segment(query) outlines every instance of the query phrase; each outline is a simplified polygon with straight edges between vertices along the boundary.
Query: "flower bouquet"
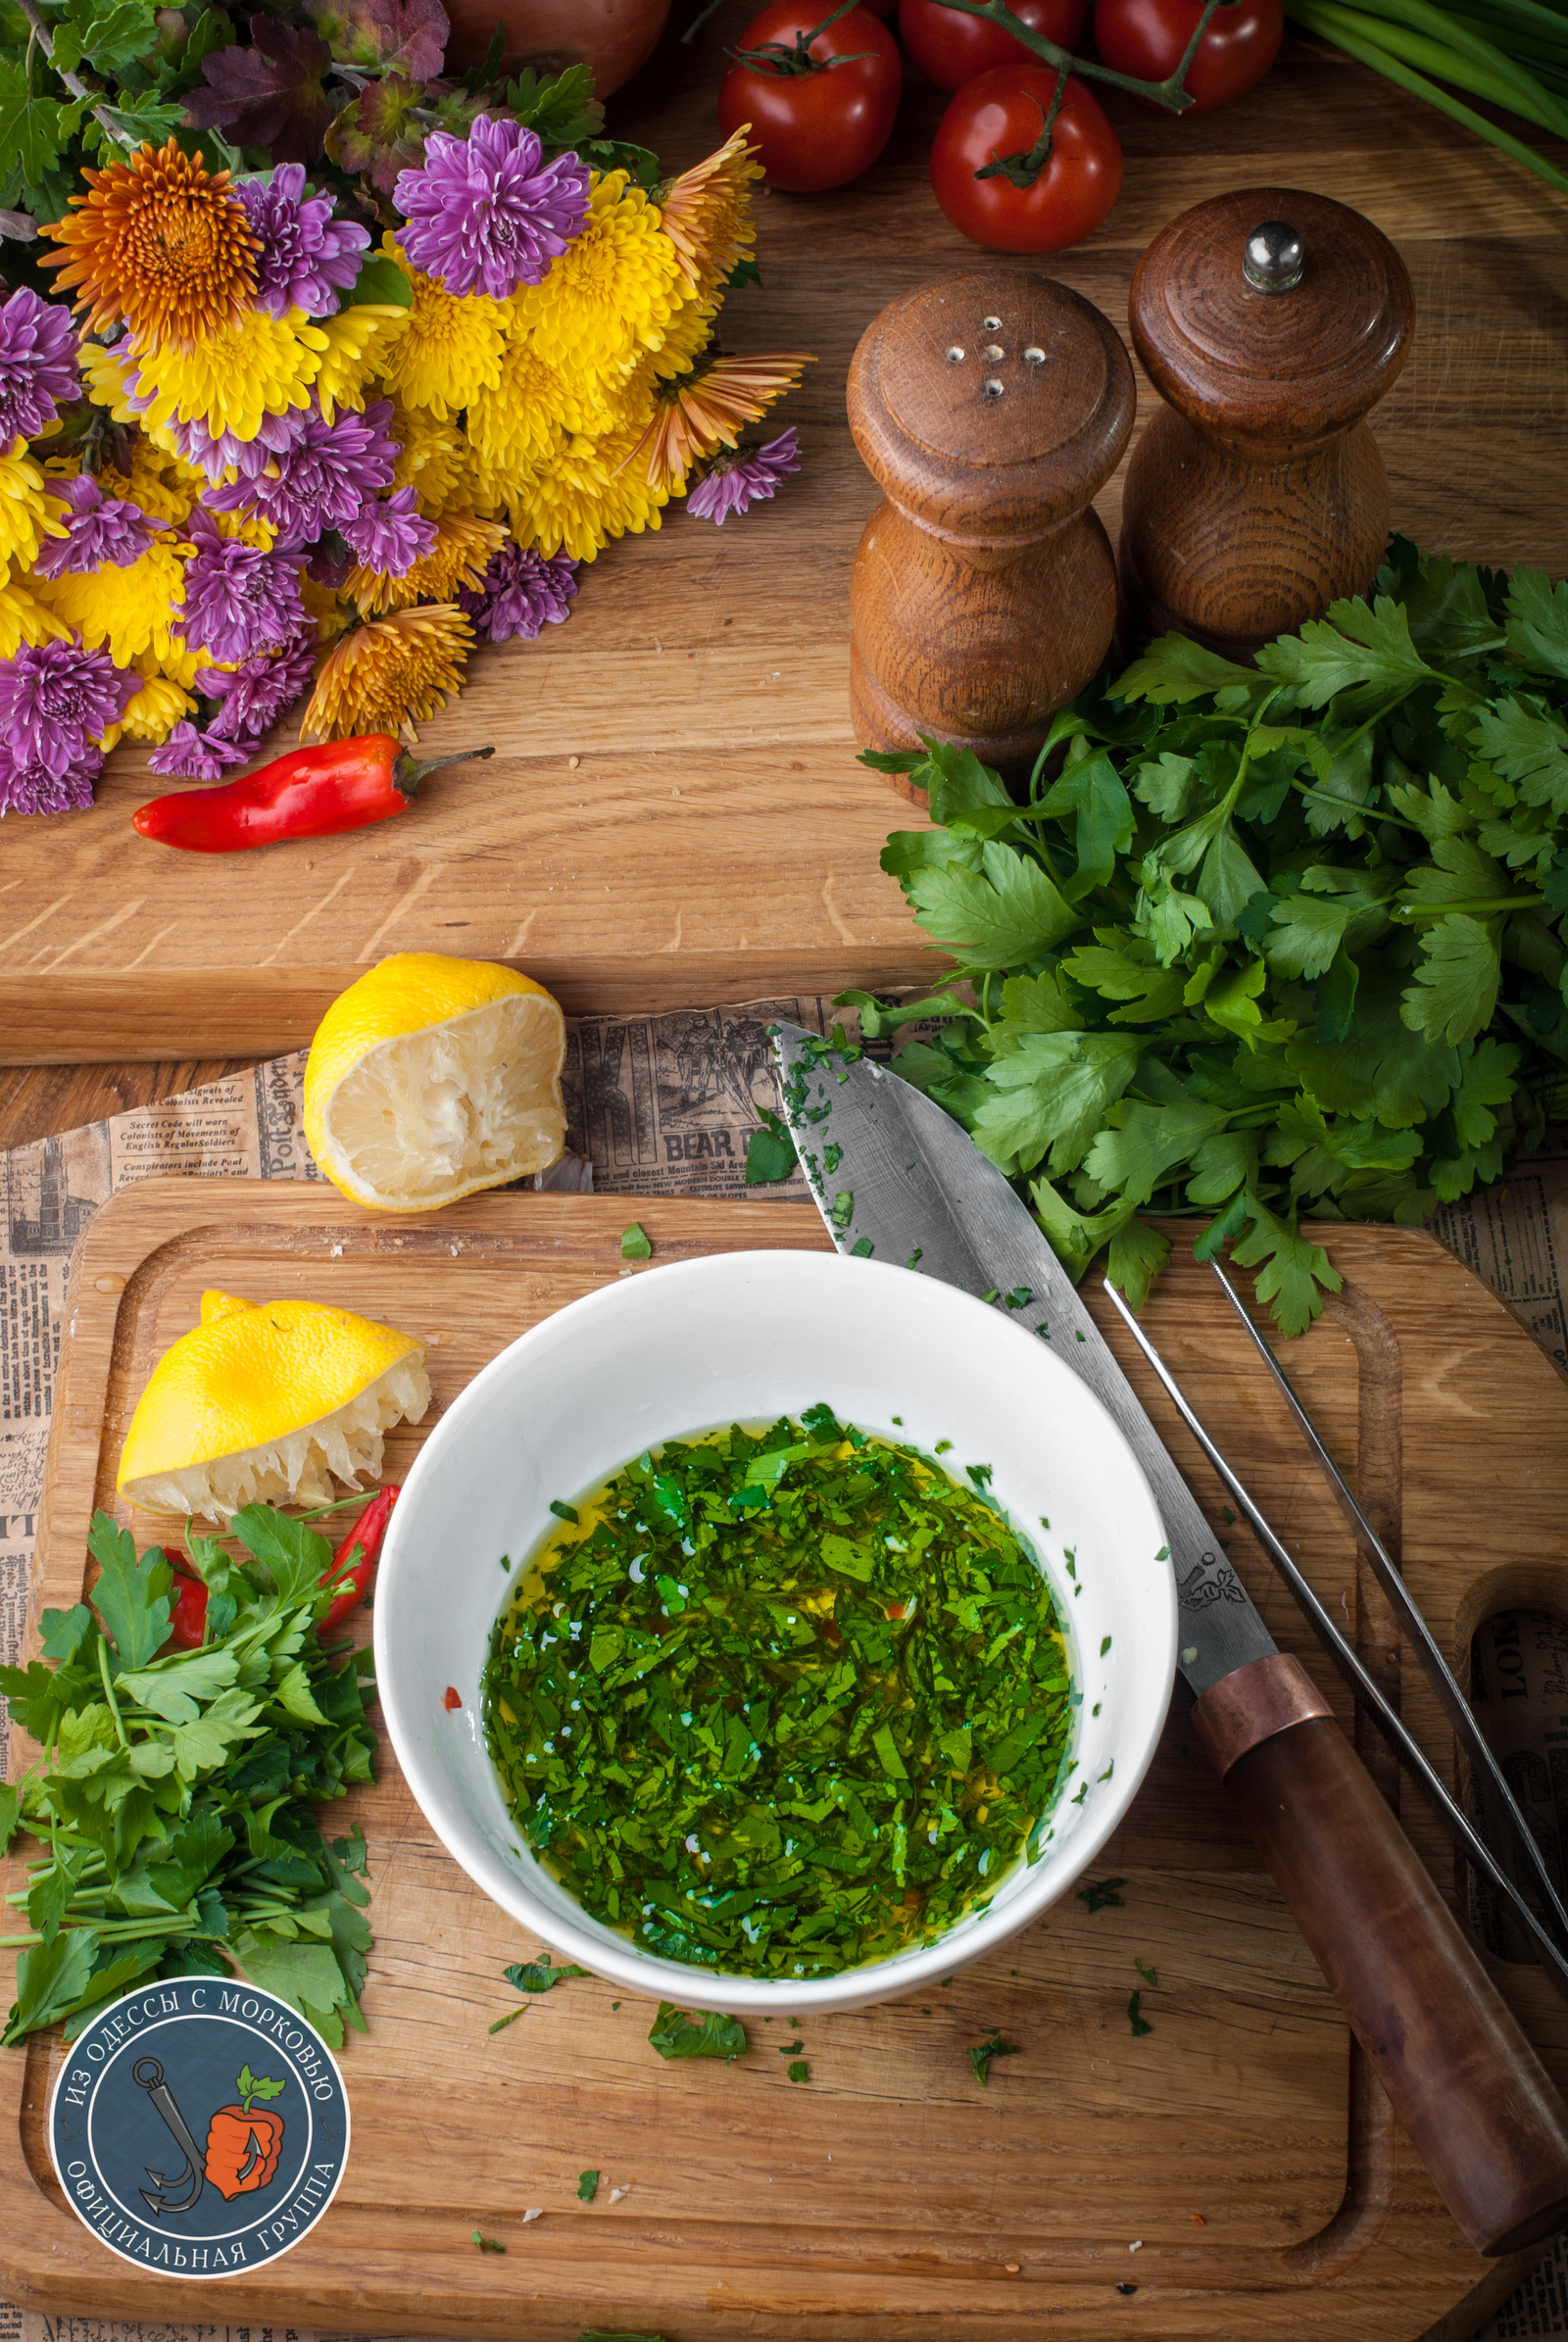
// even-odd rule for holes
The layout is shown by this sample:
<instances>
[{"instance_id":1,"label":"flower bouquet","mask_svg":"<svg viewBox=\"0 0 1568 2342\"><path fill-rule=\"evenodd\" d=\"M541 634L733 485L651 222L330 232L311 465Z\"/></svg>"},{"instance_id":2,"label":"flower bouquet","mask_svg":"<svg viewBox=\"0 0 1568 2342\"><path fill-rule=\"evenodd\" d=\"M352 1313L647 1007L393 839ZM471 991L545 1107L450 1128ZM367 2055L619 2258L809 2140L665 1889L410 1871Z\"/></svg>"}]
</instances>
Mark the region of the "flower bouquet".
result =
<instances>
[{"instance_id":1,"label":"flower bouquet","mask_svg":"<svg viewBox=\"0 0 1568 2342\"><path fill-rule=\"evenodd\" d=\"M0 815L85 807L106 753L122 739L149 744L155 772L215 780L303 699L302 737L414 733L459 690L472 645L533 636L569 612L578 569L614 537L655 527L672 497L721 523L797 467L793 431L749 451L740 434L800 379L804 355L725 356L713 335L726 288L755 275L749 183L760 174L742 135L669 181L643 150L550 135L565 116L598 125L581 68L554 82L482 86L424 114L392 154L356 155L352 125L387 83L365 81L329 133L321 186L294 160L253 170L217 128L183 128L81 172L62 217L39 222L53 300L22 281L0 303ZM206 57L209 86L188 101L196 124L222 114L222 76L270 38L259 18L254 47Z\"/></svg>"}]
</instances>

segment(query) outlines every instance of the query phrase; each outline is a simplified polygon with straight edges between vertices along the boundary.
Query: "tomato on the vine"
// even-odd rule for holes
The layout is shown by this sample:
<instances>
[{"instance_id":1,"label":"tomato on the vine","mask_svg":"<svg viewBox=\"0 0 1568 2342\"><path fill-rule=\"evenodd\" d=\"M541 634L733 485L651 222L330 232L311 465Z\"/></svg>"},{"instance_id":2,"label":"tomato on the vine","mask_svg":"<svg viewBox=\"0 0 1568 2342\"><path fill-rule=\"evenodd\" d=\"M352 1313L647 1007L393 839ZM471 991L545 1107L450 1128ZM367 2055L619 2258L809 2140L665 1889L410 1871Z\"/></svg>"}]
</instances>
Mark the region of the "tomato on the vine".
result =
<instances>
[{"instance_id":1,"label":"tomato on the vine","mask_svg":"<svg viewBox=\"0 0 1568 2342\"><path fill-rule=\"evenodd\" d=\"M978 73L1005 65L1017 67L1044 63L1012 35L996 24L944 6L942 0L900 0L899 34L905 48L937 86L953 94ZM1009 0L1014 14L1029 27L1070 52L1075 49L1084 25L1087 0Z\"/></svg>"},{"instance_id":2,"label":"tomato on the vine","mask_svg":"<svg viewBox=\"0 0 1568 2342\"><path fill-rule=\"evenodd\" d=\"M1109 213L1120 189L1123 165L1120 144L1102 107L1084 84L1069 76L1052 121L1059 76L1052 67L1034 66L1022 70L1004 67L976 76L953 98L938 128L931 156L931 179L938 202L954 226L987 248L1020 254L1059 251L1093 232Z\"/></svg>"},{"instance_id":3,"label":"tomato on the vine","mask_svg":"<svg viewBox=\"0 0 1568 2342\"><path fill-rule=\"evenodd\" d=\"M718 120L726 138L745 125L770 184L785 191L809 192L837 187L859 175L877 159L890 136L902 93L902 62L894 39L877 18L858 4L820 32L832 0L774 0L749 24L719 89Z\"/></svg>"},{"instance_id":4,"label":"tomato on the vine","mask_svg":"<svg viewBox=\"0 0 1568 2342\"><path fill-rule=\"evenodd\" d=\"M1285 20L1282 0L1221 0L1200 41L1185 81L1195 112L1209 111L1230 102L1254 85L1272 66L1282 41ZM1175 72L1202 15L1202 0L1095 0L1094 32L1101 59L1115 71L1142 80L1162 81Z\"/></svg>"}]
</instances>

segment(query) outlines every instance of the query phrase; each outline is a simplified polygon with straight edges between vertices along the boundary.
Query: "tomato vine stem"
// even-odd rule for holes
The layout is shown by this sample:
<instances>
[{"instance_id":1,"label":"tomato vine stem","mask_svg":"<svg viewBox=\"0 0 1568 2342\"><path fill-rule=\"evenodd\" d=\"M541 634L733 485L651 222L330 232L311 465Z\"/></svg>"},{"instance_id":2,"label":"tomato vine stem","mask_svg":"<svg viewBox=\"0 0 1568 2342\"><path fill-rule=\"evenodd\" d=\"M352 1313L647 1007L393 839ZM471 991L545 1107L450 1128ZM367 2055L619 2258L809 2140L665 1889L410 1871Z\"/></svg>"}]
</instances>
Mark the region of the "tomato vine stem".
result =
<instances>
[{"instance_id":1,"label":"tomato vine stem","mask_svg":"<svg viewBox=\"0 0 1568 2342\"><path fill-rule=\"evenodd\" d=\"M1174 72L1161 82L1144 81L1118 73L1098 61L1080 60L1024 23L1004 0L939 0L940 5L993 24L1060 73L1104 81L1179 115L1196 103L1185 88L1186 75L1220 0L1207 0L1184 54Z\"/></svg>"}]
</instances>

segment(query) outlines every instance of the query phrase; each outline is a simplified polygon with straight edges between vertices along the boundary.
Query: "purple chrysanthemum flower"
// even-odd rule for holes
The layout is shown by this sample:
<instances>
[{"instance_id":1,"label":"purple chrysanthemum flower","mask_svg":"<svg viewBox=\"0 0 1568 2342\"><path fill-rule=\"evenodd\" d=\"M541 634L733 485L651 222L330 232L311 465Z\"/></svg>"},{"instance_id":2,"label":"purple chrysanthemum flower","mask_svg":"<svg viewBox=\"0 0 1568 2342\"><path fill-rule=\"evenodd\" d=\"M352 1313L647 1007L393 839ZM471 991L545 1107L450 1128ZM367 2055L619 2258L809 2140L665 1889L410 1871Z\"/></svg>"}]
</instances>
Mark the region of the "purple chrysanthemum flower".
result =
<instances>
[{"instance_id":1,"label":"purple chrysanthemum flower","mask_svg":"<svg viewBox=\"0 0 1568 2342\"><path fill-rule=\"evenodd\" d=\"M393 577L402 577L433 547L438 533L435 523L417 513L415 488L411 484L381 502L367 500L356 517L341 525L341 535L359 562L367 569Z\"/></svg>"},{"instance_id":2,"label":"purple chrysanthemum flower","mask_svg":"<svg viewBox=\"0 0 1568 2342\"><path fill-rule=\"evenodd\" d=\"M0 304L0 443L8 447L17 437L33 438L55 419L60 407L74 403L83 394L76 364L77 341L69 309L43 301L29 287L22 286Z\"/></svg>"},{"instance_id":3,"label":"purple chrysanthemum flower","mask_svg":"<svg viewBox=\"0 0 1568 2342\"><path fill-rule=\"evenodd\" d=\"M240 181L234 189L263 247L257 262L256 307L280 319L296 307L317 317L337 313L340 293L352 287L360 272L361 257L371 240L366 227L334 220L333 200L325 196L307 196L304 166L287 163L274 169L269 184L253 178Z\"/></svg>"},{"instance_id":4,"label":"purple chrysanthemum flower","mask_svg":"<svg viewBox=\"0 0 1568 2342\"><path fill-rule=\"evenodd\" d=\"M729 516L745 513L753 502L773 497L784 477L800 469L796 430L792 427L764 447L748 452L723 453L710 461L706 476L686 498L686 511L720 527Z\"/></svg>"},{"instance_id":5,"label":"purple chrysanthemum flower","mask_svg":"<svg viewBox=\"0 0 1568 2342\"><path fill-rule=\"evenodd\" d=\"M437 131L427 138L422 167L399 173L393 200L406 219L401 245L410 262L460 297L478 291L505 300L522 284L538 284L580 229L588 213L589 169L570 151L543 166L541 141L534 132L511 121L493 122L481 115L465 140Z\"/></svg>"},{"instance_id":6,"label":"purple chrysanthemum flower","mask_svg":"<svg viewBox=\"0 0 1568 2342\"><path fill-rule=\"evenodd\" d=\"M162 776L192 778L210 782L220 779L226 766L246 761L251 751L209 733L204 736L188 718L176 723L168 740L153 752L148 760L148 770Z\"/></svg>"},{"instance_id":7,"label":"purple chrysanthemum flower","mask_svg":"<svg viewBox=\"0 0 1568 2342\"><path fill-rule=\"evenodd\" d=\"M94 478L84 474L69 481L51 483L51 491L68 504L66 537L43 539L33 564L36 574L49 581L67 574L85 574L105 565L129 566L139 560L167 525L148 516L137 505L125 500L105 497Z\"/></svg>"},{"instance_id":8,"label":"purple chrysanthemum flower","mask_svg":"<svg viewBox=\"0 0 1568 2342\"><path fill-rule=\"evenodd\" d=\"M0 661L0 751L19 771L34 767L63 781L85 756L90 744L119 718L143 686L142 676L117 666L106 651L85 651L74 635L71 640L20 646L14 658Z\"/></svg>"},{"instance_id":9,"label":"purple chrysanthemum flower","mask_svg":"<svg viewBox=\"0 0 1568 2342\"><path fill-rule=\"evenodd\" d=\"M185 524L197 550L185 569L183 631L188 645L220 660L245 660L292 642L306 621L294 556L257 548L220 536L211 515L197 507Z\"/></svg>"},{"instance_id":10,"label":"purple chrysanthemum flower","mask_svg":"<svg viewBox=\"0 0 1568 2342\"><path fill-rule=\"evenodd\" d=\"M203 492L203 504L219 512L254 512L276 530L276 551L296 552L328 529L341 528L356 517L365 502L390 484L399 448L385 433L393 412L390 401L379 401L361 414L345 407L329 425L313 403L292 445L279 455L253 445L242 452L237 480Z\"/></svg>"},{"instance_id":11,"label":"purple chrysanthemum flower","mask_svg":"<svg viewBox=\"0 0 1568 2342\"><path fill-rule=\"evenodd\" d=\"M456 599L474 624L479 638L496 643L516 637L533 640L545 623L559 624L566 618L575 593L575 559L560 556L547 559L510 543L492 556L479 590L460 589Z\"/></svg>"},{"instance_id":12,"label":"purple chrysanthemum flower","mask_svg":"<svg viewBox=\"0 0 1568 2342\"><path fill-rule=\"evenodd\" d=\"M169 428L182 461L205 471L210 482L220 482L225 470L252 463L259 465L270 458L284 456L302 437L306 416L299 409L281 415L264 414L255 440L242 441L226 430L215 436L201 418L187 423L172 421ZM127 387L127 401L139 414L152 404L151 397L139 397Z\"/></svg>"},{"instance_id":13,"label":"purple chrysanthemum flower","mask_svg":"<svg viewBox=\"0 0 1568 2342\"><path fill-rule=\"evenodd\" d=\"M223 740L254 744L288 710L313 679L316 661L316 629L309 623L275 656L251 658L230 671L199 668L194 681L201 694L221 704L207 729L208 743Z\"/></svg>"},{"instance_id":14,"label":"purple chrysanthemum flower","mask_svg":"<svg viewBox=\"0 0 1568 2342\"><path fill-rule=\"evenodd\" d=\"M87 809L93 802L93 782L104 764L103 753L90 747L59 773L38 762L18 762L6 748L0 746L0 819L9 811L24 814L45 814Z\"/></svg>"}]
</instances>

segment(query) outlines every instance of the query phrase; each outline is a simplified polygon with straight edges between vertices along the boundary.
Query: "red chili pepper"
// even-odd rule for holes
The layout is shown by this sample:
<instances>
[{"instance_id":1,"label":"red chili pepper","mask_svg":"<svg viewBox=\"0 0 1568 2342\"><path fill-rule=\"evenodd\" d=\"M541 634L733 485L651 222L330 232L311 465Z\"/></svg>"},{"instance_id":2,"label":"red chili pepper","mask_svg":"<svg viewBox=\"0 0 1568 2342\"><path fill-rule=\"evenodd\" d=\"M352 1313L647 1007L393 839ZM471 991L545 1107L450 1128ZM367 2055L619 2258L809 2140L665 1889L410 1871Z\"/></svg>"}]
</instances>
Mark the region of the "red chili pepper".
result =
<instances>
[{"instance_id":1,"label":"red chili pepper","mask_svg":"<svg viewBox=\"0 0 1568 2342\"><path fill-rule=\"evenodd\" d=\"M454 1712L461 1710L463 1706L463 1701L461 1695L454 1686L448 1685L444 1693L442 1704L447 1711Z\"/></svg>"},{"instance_id":2,"label":"red chili pepper","mask_svg":"<svg viewBox=\"0 0 1568 2342\"><path fill-rule=\"evenodd\" d=\"M171 1638L177 1648L199 1649L204 1639L208 1587L190 1573L178 1557L162 1548L165 1558L174 1570L175 1578L172 1595Z\"/></svg>"},{"instance_id":3,"label":"red chili pepper","mask_svg":"<svg viewBox=\"0 0 1568 2342\"><path fill-rule=\"evenodd\" d=\"M318 1626L318 1634L336 1625L359 1604L372 1582L385 1526L401 1490L397 1486L384 1486L373 1498L337 1548L329 1577L335 1574L348 1559L357 1544L361 1549L361 1558L348 1573Z\"/></svg>"},{"instance_id":4,"label":"red chili pepper","mask_svg":"<svg viewBox=\"0 0 1568 2342\"><path fill-rule=\"evenodd\" d=\"M426 774L445 765L491 757L491 747L423 761L413 759L390 735L370 734L293 751L256 772L223 785L171 794L144 805L133 814L133 826L144 838L200 853L225 853L286 840L325 836L368 826L407 809Z\"/></svg>"},{"instance_id":5,"label":"red chili pepper","mask_svg":"<svg viewBox=\"0 0 1568 2342\"><path fill-rule=\"evenodd\" d=\"M334 1578L358 1544L361 1557L341 1583L318 1626L318 1634L336 1625L361 1602L371 1584L386 1524L401 1489L388 1485L375 1494L339 1545L321 1583ZM182 1558L163 1548L164 1556L176 1574L172 1594L170 1638L178 1649L196 1649L203 1643L209 1588L191 1572Z\"/></svg>"}]
</instances>

